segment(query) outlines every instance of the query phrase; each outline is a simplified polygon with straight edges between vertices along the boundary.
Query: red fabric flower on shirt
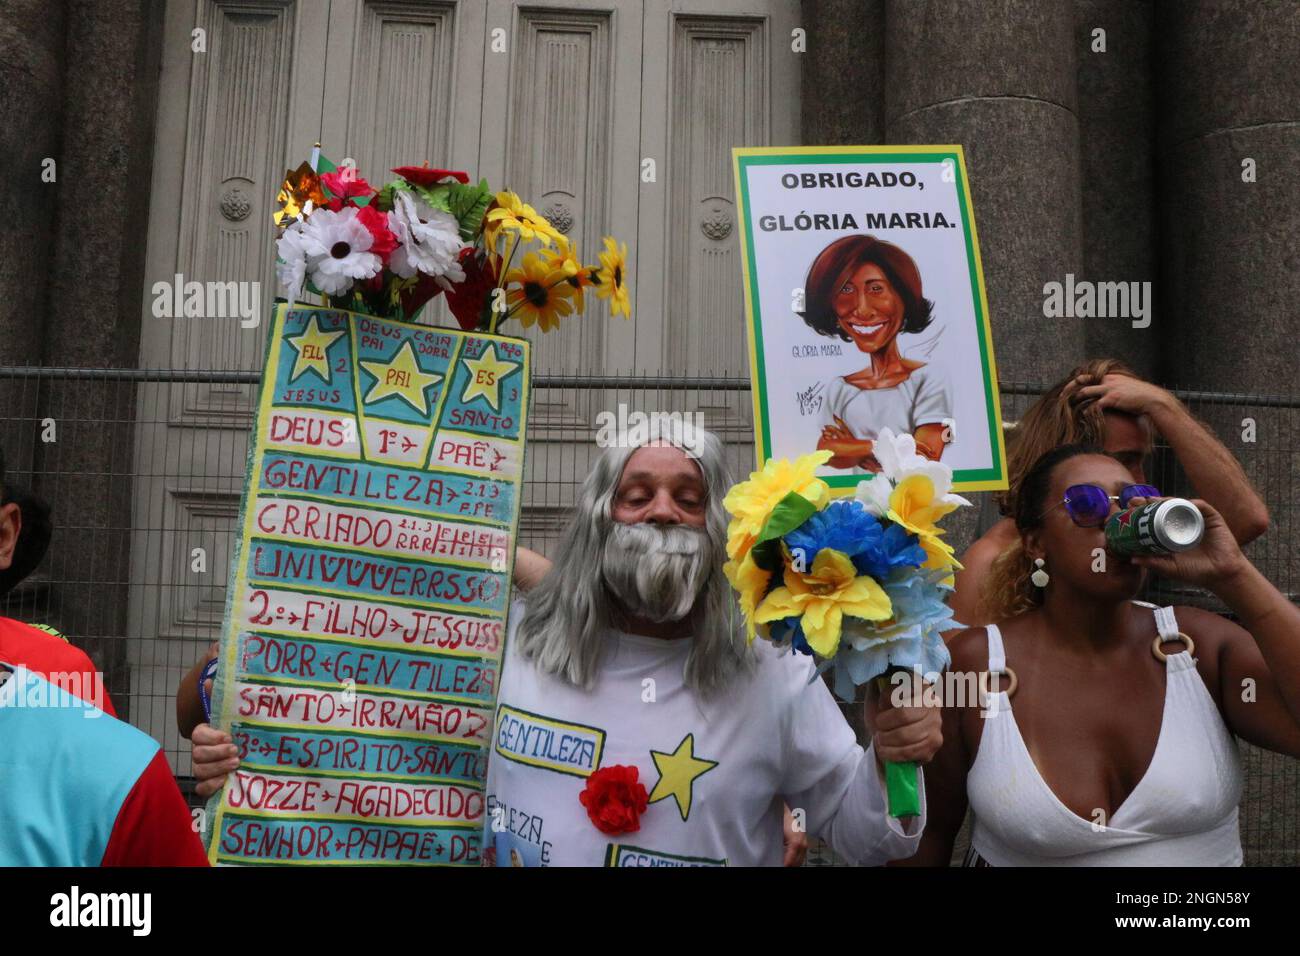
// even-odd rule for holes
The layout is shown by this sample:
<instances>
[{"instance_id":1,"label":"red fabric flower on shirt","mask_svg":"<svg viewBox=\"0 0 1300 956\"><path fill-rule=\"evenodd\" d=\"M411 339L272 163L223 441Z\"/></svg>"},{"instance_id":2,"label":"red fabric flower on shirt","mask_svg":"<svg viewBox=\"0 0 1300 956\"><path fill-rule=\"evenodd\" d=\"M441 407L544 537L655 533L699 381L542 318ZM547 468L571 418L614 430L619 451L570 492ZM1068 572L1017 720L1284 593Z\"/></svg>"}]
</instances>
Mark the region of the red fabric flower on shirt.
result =
<instances>
[{"instance_id":1,"label":"red fabric flower on shirt","mask_svg":"<svg viewBox=\"0 0 1300 956\"><path fill-rule=\"evenodd\" d=\"M644 786L638 782L638 767L615 765L598 769L588 777L585 788L578 796L593 824L602 832L608 834L632 833L639 830L639 817L648 807L648 795Z\"/></svg>"}]
</instances>

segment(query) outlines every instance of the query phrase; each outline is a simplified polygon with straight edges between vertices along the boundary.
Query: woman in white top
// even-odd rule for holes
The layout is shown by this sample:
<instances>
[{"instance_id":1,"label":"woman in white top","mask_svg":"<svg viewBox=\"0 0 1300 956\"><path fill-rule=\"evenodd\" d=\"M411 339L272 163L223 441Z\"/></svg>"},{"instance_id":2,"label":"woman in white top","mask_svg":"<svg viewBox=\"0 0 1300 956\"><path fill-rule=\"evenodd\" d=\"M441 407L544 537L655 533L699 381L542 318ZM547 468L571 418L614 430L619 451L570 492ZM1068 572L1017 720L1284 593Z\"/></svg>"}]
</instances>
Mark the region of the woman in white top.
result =
<instances>
[{"instance_id":1,"label":"woman in white top","mask_svg":"<svg viewBox=\"0 0 1300 956\"><path fill-rule=\"evenodd\" d=\"M932 323L933 303L923 297L920 273L911 257L897 246L869 235L851 235L832 242L814 260L805 283L806 308L803 321L820 334L850 342L871 358L865 369L831 380L825 388L820 416L821 432L817 447L834 452L828 466L860 473L880 469L872 453L874 439L884 427L914 436L919 452L937 461L943 453L945 420L951 420L951 403L944 377L925 363L902 357L898 342L899 333L918 333Z\"/></svg>"},{"instance_id":2,"label":"woman in white top","mask_svg":"<svg viewBox=\"0 0 1300 956\"><path fill-rule=\"evenodd\" d=\"M1133 477L1120 463L1091 446L1073 445L1047 452L1026 475L1015 506L1020 540L994 564L986 594L1001 624L961 631L950 644L954 680L945 680L944 746L926 772L929 821L915 865L947 865L969 801L974 820L968 865L1240 865L1242 857L1236 817L1242 774L1234 736L1278 752L1300 756L1300 612L1248 562L1220 514L1198 499L1206 527L1202 544L1177 556L1124 558L1107 553L1100 521L1133 491ZM1193 607L1155 609L1133 601L1147 568L1211 590L1237 614L1242 626ZM1097 501L1091 513L1078 505L1089 494ZM979 694L952 693L979 685Z\"/></svg>"}]
</instances>

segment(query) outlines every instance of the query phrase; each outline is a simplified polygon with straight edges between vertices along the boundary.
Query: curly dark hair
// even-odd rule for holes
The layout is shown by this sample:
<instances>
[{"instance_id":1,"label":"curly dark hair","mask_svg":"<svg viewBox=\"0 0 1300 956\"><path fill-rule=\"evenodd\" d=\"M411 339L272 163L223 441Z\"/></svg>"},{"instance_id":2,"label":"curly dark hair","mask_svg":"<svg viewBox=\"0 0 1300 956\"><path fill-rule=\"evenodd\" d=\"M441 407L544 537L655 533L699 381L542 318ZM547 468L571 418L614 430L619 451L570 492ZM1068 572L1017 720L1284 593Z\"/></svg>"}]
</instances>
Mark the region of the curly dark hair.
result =
<instances>
[{"instance_id":1,"label":"curly dark hair","mask_svg":"<svg viewBox=\"0 0 1300 956\"><path fill-rule=\"evenodd\" d=\"M868 263L878 266L903 302L904 316L901 332L917 334L933 322L933 302L923 297L921 278L914 260L900 247L870 235L850 235L834 241L820 252L810 267L805 283L805 309L799 314L807 325L819 334L851 341L851 337L840 327L837 315L832 305L834 295L849 275Z\"/></svg>"}]
</instances>

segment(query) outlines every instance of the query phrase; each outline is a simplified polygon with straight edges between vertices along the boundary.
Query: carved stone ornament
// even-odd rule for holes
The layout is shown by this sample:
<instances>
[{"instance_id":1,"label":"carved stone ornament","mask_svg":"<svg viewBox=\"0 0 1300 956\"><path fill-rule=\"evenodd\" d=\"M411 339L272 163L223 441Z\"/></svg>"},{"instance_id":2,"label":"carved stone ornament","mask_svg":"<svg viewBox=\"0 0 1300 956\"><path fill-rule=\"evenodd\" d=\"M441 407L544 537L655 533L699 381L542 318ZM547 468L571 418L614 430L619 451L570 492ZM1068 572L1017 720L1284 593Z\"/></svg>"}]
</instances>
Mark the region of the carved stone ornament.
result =
<instances>
[{"instance_id":1,"label":"carved stone ornament","mask_svg":"<svg viewBox=\"0 0 1300 956\"><path fill-rule=\"evenodd\" d=\"M568 234L572 227L574 220L572 211L560 201L546 207L543 212L547 220L562 234Z\"/></svg>"},{"instance_id":2,"label":"carved stone ornament","mask_svg":"<svg viewBox=\"0 0 1300 956\"><path fill-rule=\"evenodd\" d=\"M709 238L716 241L722 241L730 235L733 227L732 218L726 210L719 208L715 208L701 220L701 228L704 234Z\"/></svg>"},{"instance_id":3,"label":"carved stone ornament","mask_svg":"<svg viewBox=\"0 0 1300 956\"><path fill-rule=\"evenodd\" d=\"M251 210L251 203L247 196L237 187L231 187L222 196L220 202L220 209L224 217L233 222L237 222L246 218Z\"/></svg>"}]
</instances>

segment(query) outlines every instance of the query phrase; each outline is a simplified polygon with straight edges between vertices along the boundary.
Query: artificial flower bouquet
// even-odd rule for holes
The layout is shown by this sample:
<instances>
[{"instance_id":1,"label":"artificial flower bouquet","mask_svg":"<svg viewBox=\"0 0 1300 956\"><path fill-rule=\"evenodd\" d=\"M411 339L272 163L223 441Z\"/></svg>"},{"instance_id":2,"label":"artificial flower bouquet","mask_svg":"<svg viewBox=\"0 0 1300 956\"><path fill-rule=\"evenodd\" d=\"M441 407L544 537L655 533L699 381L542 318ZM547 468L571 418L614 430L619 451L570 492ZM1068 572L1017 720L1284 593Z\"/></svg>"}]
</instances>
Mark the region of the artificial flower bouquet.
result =
<instances>
[{"instance_id":1,"label":"artificial flower bouquet","mask_svg":"<svg viewBox=\"0 0 1300 956\"><path fill-rule=\"evenodd\" d=\"M606 236L598 265L583 265L569 240L548 221L511 191L492 193L485 179L472 186L466 172L418 166L396 167L397 179L375 189L350 166L338 167L314 150L312 160L287 173L277 198L277 276L281 292L291 303L307 292L322 296L329 305L409 322L432 297L445 293L449 309L463 330L493 332L509 319L550 332L566 316L583 313L586 294L609 301L611 312L630 318L625 246Z\"/></svg>"},{"instance_id":2,"label":"artificial flower bouquet","mask_svg":"<svg viewBox=\"0 0 1300 956\"><path fill-rule=\"evenodd\" d=\"M726 575L738 593L749 640L758 636L818 660L818 672L834 667L834 692L843 699L852 701L856 686L900 668L922 674L941 672L950 661L941 633L957 626L946 603L958 563L937 522L968 501L951 492L951 467L918 455L913 436L882 429L873 451L882 471L859 483L854 498L831 499L829 486L814 474L831 456L830 451L817 451L794 460L772 460L730 490L723 503L732 517L728 530ZM914 765L887 764L886 778L891 814L896 817L920 813Z\"/></svg>"}]
</instances>

